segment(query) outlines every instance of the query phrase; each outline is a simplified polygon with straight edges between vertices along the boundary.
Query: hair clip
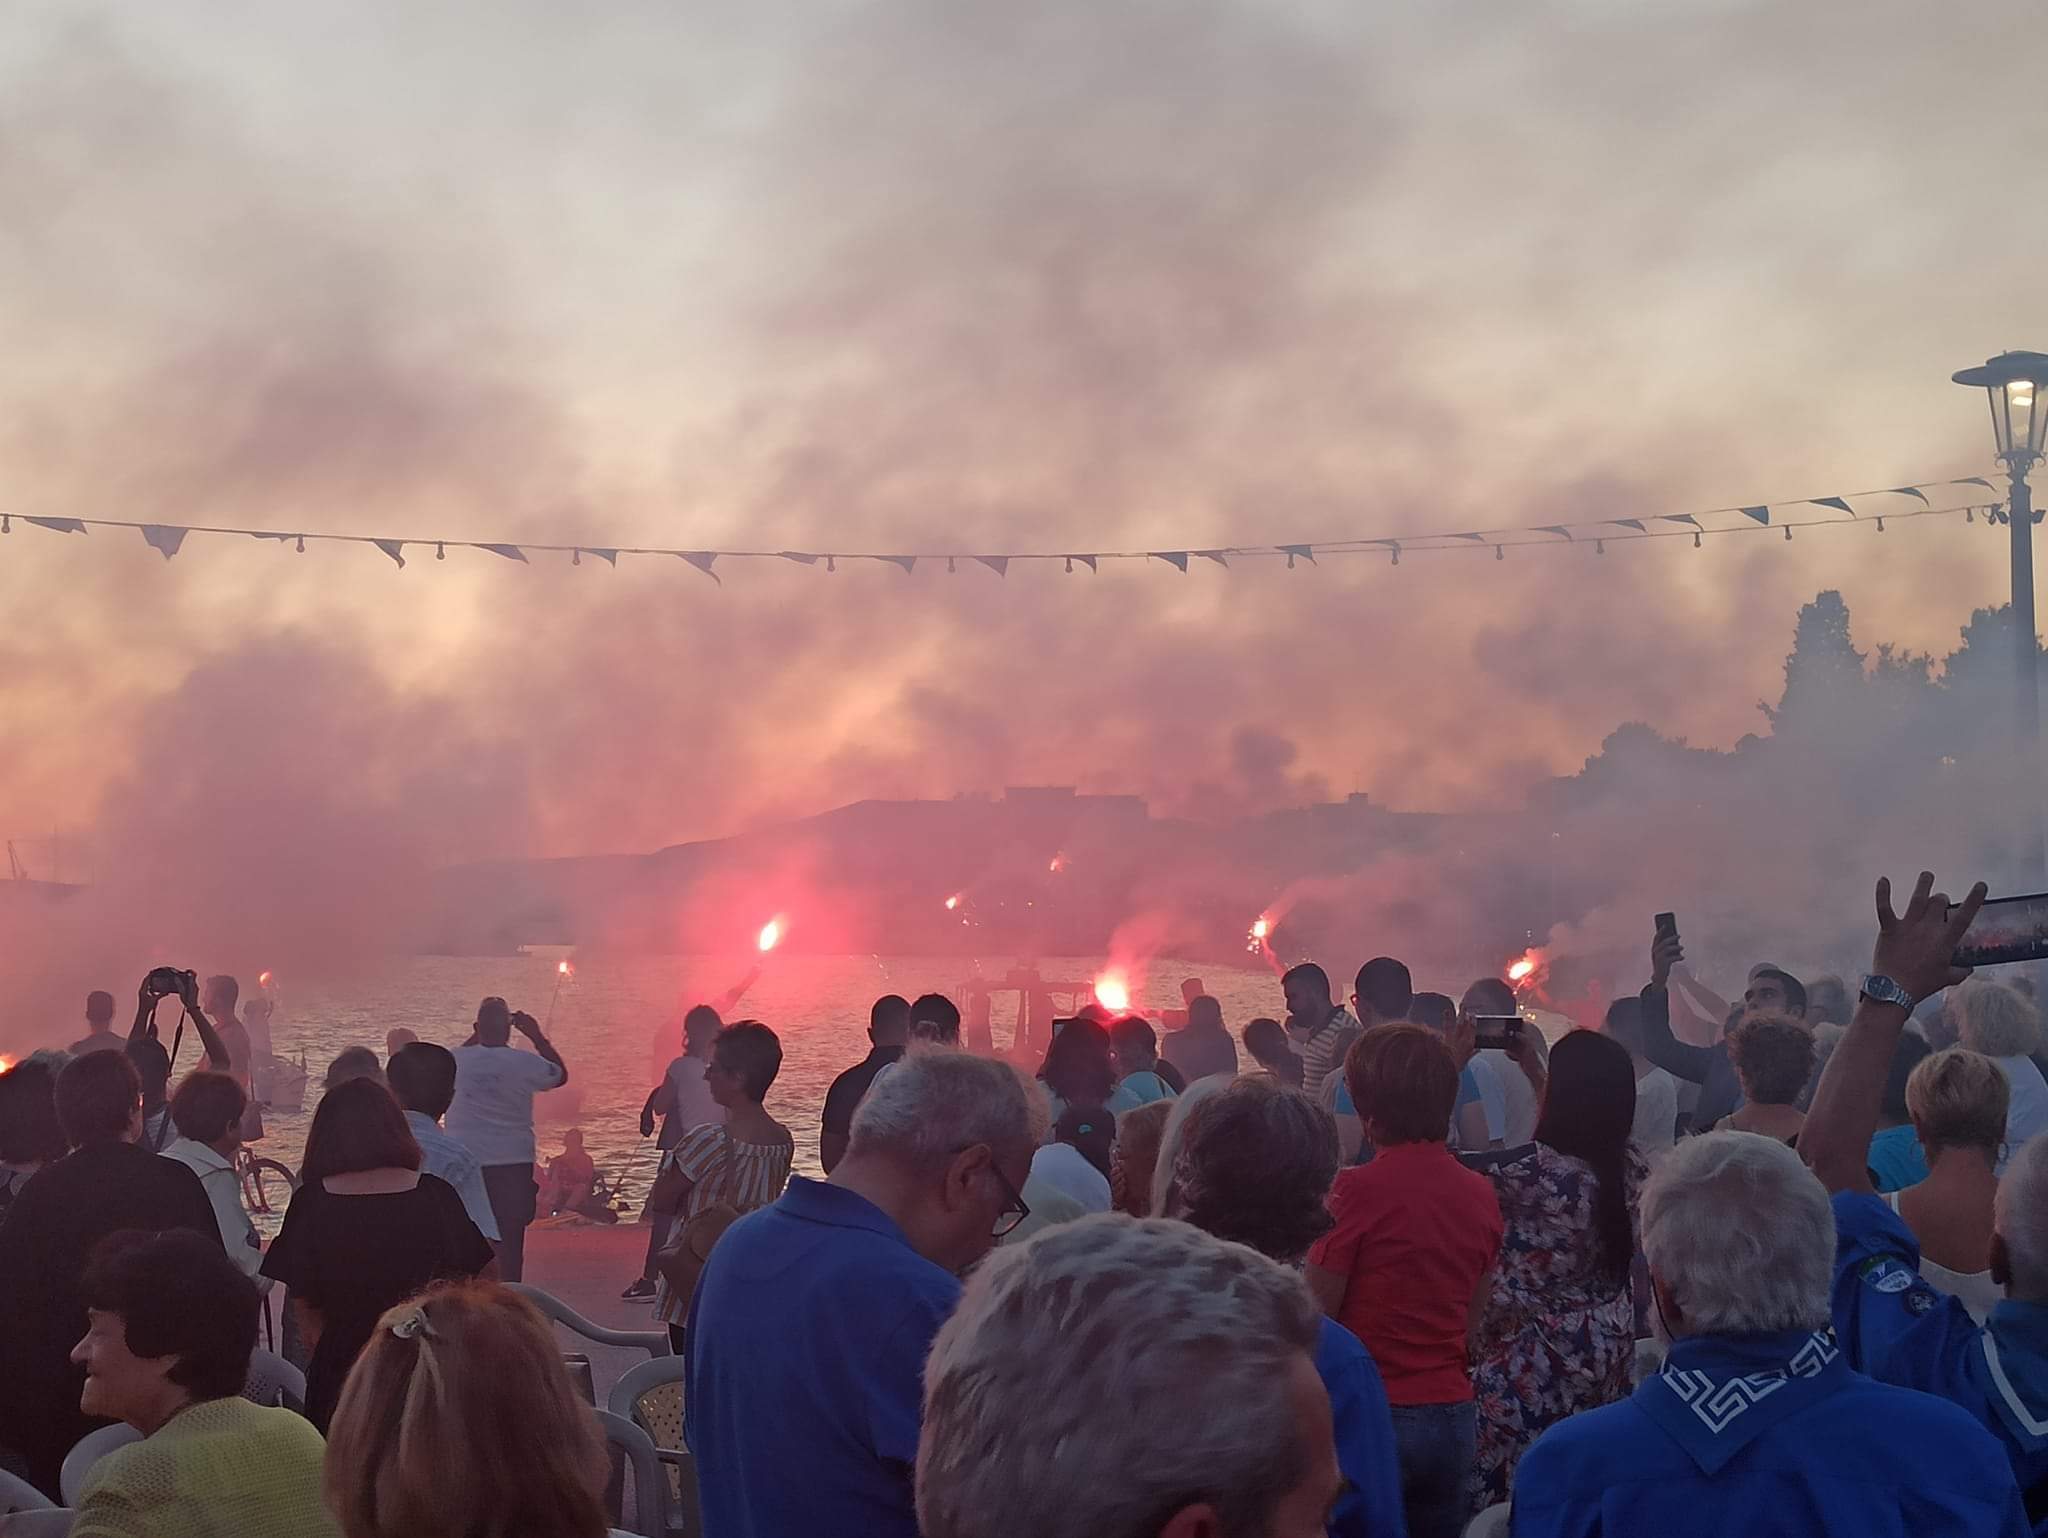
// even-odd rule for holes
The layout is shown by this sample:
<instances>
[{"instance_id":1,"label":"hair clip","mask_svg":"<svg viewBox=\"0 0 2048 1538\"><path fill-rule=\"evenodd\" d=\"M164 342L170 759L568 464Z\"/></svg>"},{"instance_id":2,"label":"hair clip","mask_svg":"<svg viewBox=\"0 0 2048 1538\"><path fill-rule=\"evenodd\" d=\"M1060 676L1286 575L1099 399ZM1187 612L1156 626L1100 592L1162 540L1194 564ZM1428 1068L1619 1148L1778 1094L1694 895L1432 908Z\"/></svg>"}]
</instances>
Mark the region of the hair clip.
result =
<instances>
[{"instance_id":1,"label":"hair clip","mask_svg":"<svg viewBox=\"0 0 2048 1538\"><path fill-rule=\"evenodd\" d=\"M391 1333L399 1339L410 1340L422 1334L431 1336L435 1333L422 1306L415 1304L401 1310L394 1311L397 1317L393 1318L389 1326Z\"/></svg>"}]
</instances>

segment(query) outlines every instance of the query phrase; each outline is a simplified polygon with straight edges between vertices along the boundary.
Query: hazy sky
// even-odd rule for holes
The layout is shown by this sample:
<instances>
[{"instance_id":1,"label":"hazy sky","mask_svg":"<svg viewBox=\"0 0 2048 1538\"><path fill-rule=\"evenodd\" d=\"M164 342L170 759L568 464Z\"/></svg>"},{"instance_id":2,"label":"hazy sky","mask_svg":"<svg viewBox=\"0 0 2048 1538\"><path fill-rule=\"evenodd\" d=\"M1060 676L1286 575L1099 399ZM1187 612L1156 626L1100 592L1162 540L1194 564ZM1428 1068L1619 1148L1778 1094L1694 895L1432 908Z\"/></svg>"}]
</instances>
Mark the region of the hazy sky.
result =
<instances>
[{"instance_id":1,"label":"hazy sky","mask_svg":"<svg viewBox=\"0 0 2048 1538\"><path fill-rule=\"evenodd\" d=\"M454 537L772 547L1088 549L1334 538L1676 512L1988 472L1986 412L1946 376L2004 347L2037 346L2048 220L2037 197L2035 6L1629 0L1363 5L1098 0L637 4L13 0L0 14L0 504L11 511ZM0 546L0 835L174 819L382 824L434 856L642 848L858 798L1056 780L1208 810L1359 788L1411 808L1474 804L1576 764L1629 718L1721 745L1761 726L1800 601L1839 586L1859 633L1944 652L1971 609L2006 595L2004 543L1981 525L1935 520L1800 535L1426 558L1104 571L734 567L720 589L681 563L447 558L194 537L170 565L126 532L61 537L18 526Z\"/></svg>"}]
</instances>

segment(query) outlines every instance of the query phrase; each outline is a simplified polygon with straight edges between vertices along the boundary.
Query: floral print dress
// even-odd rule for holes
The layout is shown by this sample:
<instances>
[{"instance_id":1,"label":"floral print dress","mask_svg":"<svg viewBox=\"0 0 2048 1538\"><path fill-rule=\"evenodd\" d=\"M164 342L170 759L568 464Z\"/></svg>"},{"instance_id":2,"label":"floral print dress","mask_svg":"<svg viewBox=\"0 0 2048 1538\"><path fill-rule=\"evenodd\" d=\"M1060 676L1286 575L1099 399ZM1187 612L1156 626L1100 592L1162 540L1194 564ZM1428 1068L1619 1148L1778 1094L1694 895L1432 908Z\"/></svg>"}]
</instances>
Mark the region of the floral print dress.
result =
<instances>
[{"instance_id":1,"label":"floral print dress","mask_svg":"<svg viewBox=\"0 0 2048 1538\"><path fill-rule=\"evenodd\" d=\"M1625 1270L1618 1282L1602 1265L1595 1215L1596 1176L1586 1163L1539 1143L1467 1160L1493 1181L1506 1229L1472 1367L1478 1418L1478 1445L1471 1493L1474 1510L1509 1499L1515 1465L1523 1453L1549 1426L1579 1412L1619 1401L1629 1395L1635 1332L1633 1293ZM1627 1197L1633 1221L1646 1167L1633 1146L1627 1155Z\"/></svg>"}]
</instances>

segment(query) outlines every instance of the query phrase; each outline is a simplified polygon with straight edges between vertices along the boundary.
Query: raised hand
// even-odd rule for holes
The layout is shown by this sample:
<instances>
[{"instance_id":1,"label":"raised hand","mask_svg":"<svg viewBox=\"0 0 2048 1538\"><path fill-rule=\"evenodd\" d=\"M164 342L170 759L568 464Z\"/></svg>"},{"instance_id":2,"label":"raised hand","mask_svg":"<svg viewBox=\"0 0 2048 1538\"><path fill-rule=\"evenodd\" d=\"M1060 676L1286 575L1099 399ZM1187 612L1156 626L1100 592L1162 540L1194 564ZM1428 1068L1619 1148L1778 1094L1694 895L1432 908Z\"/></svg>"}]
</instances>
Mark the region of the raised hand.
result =
<instances>
[{"instance_id":1,"label":"raised hand","mask_svg":"<svg viewBox=\"0 0 2048 1538\"><path fill-rule=\"evenodd\" d=\"M1968 979L1972 969L1955 965L1954 956L1962 938L1987 896L1986 885L1977 883L1961 903L1952 906L1946 894L1935 892L1933 873L1922 872L1902 914L1894 913L1889 878L1880 878L1875 889L1879 932L1873 949L1872 968L1874 973L1890 978L1916 999L1923 998Z\"/></svg>"}]
</instances>

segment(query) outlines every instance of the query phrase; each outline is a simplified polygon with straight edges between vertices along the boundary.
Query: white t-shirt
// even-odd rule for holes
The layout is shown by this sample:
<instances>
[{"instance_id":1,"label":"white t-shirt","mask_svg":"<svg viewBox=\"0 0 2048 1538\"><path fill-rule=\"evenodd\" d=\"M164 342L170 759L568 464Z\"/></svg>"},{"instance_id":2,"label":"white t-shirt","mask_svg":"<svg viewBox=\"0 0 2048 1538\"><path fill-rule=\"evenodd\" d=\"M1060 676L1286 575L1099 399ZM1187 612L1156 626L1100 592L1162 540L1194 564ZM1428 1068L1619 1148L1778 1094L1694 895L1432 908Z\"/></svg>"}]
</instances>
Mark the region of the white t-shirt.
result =
<instances>
[{"instance_id":1,"label":"white t-shirt","mask_svg":"<svg viewBox=\"0 0 2048 1538\"><path fill-rule=\"evenodd\" d=\"M701 1125L725 1123L727 1112L712 1096L704 1077L709 1059L683 1056L675 1059L669 1066L667 1077L672 1088L675 1108L671 1123L681 1135Z\"/></svg>"},{"instance_id":2,"label":"white t-shirt","mask_svg":"<svg viewBox=\"0 0 2048 1538\"><path fill-rule=\"evenodd\" d=\"M1678 1107L1678 1081L1662 1068L1652 1067L1636 1083L1636 1107L1631 1136L1639 1151L1648 1157L1670 1149L1675 1145L1675 1125Z\"/></svg>"},{"instance_id":3,"label":"white t-shirt","mask_svg":"<svg viewBox=\"0 0 2048 1538\"><path fill-rule=\"evenodd\" d=\"M1475 1070L1482 1061L1492 1066L1501 1089L1504 1102L1503 1142L1506 1148L1517 1148L1533 1141L1540 1112L1540 1104L1527 1076L1519 1065L1506 1052L1489 1050L1474 1058Z\"/></svg>"},{"instance_id":4,"label":"white t-shirt","mask_svg":"<svg viewBox=\"0 0 2048 1538\"><path fill-rule=\"evenodd\" d=\"M2048 1083L2030 1058L2023 1056L2011 1056L1994 1059L2009 1081L2010 1091L2005 1150L1997 1168L2001 1174L2006 1165L2025 1143L2048 1129Z\"/></svg>"},{"instance_id":5,"label":"white t-shirt","mask_svg":"<svg viewBox=\"0 0 2048 1538\"><path fill-rule=\"evenodd\" d=\"M536 1155L533 1107L534 1095L562 1084L565 1076L560 1068L536 1054L509 1046L491 1047L478 1044L455 1049L457 1077L453 1100L444 1119L444 1129L472 1152L481 1166L532 1165Z\"/></svg>"},{"instance_id":6,"label":"white t-shirt","mask_svg":"<svg viewBox=\"0 0 2048 1538\"><path fill-rule=\"evenodd\" d=\"M1049 1184L1077 1202L1089 1213L1105 1213L1111 1210L1112 1198L1110 1181L1072 1144L1054 1143L1040 1147L1034 1155L1030 1173L1031 1178Z\"/></svg>"}]
</instances>

